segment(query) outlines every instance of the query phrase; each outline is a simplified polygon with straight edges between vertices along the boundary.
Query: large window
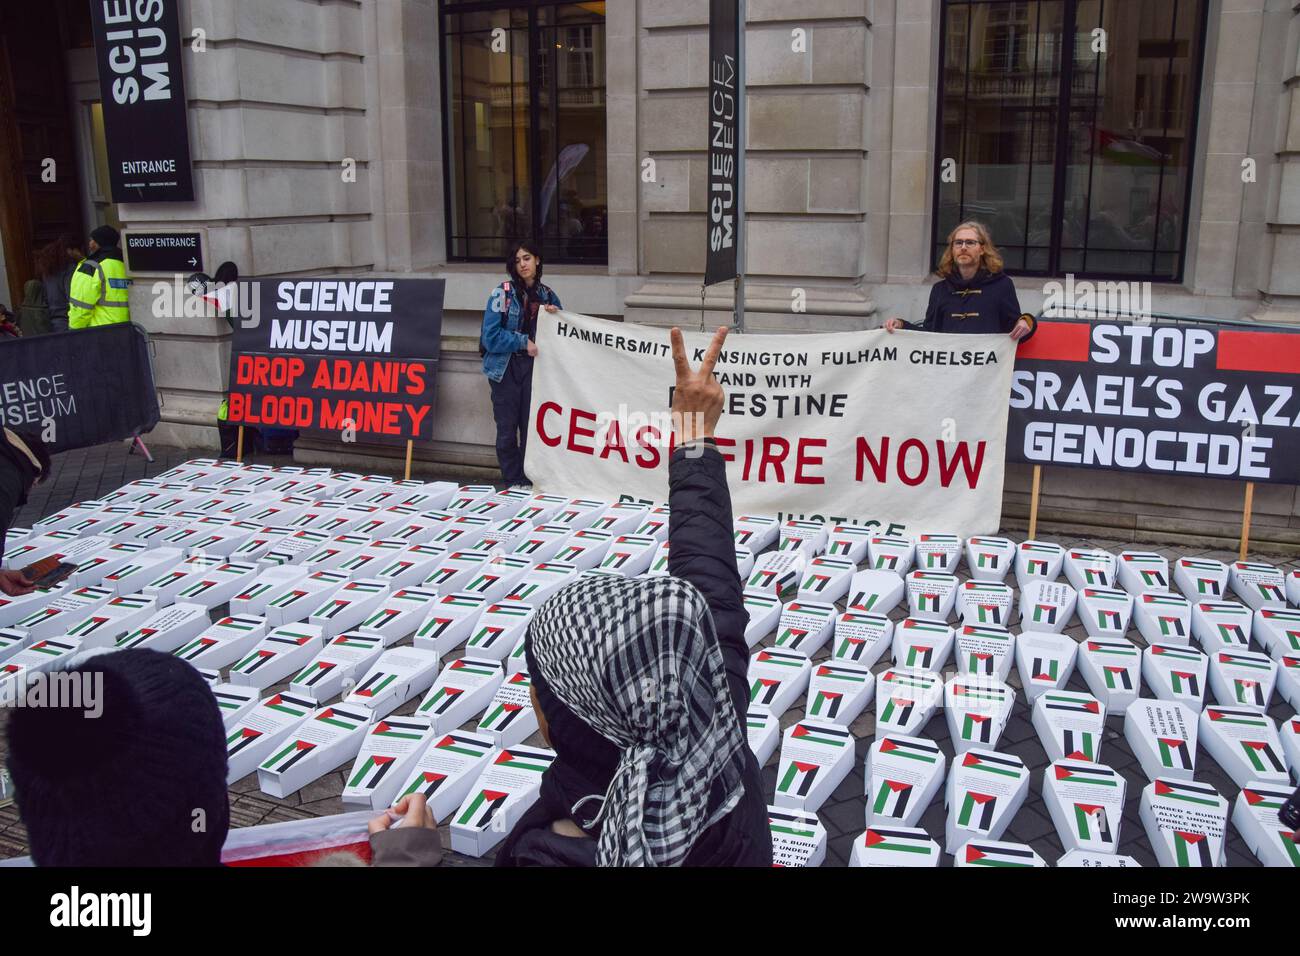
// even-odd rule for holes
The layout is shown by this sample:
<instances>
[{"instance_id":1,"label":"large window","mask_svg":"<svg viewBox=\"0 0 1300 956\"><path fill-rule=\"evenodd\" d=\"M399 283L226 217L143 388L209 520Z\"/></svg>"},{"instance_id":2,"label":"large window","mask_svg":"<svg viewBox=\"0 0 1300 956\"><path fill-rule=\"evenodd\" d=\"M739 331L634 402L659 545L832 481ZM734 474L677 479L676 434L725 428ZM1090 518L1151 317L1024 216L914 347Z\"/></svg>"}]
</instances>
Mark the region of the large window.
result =
<instances>
[{"instance_id":1,"label":"large window","mask_svg":"<svg viewBox=\"0 0 1300 956\"><path fill-rule=\"evenodd\" d=\"M1138 278L1181 282L1206 17L1206 0L944 0L933 254L936 263L953 226L972 218L989 226L1010 270L1026 274Z\"/></svg>"},{"instance_id":2,"label":"large window","mask_svg":"<svg viewBox=\"0 0 1300 956\"><path fill-rule=\"evenodd\" d=\"M473 0L443 0L446 177L449 255L456 260L499 260L514 239L531 240L546 262L603 263L607 261L606 97L605 92L605 3L477 2Z\"/></svg>"}]
</instances>

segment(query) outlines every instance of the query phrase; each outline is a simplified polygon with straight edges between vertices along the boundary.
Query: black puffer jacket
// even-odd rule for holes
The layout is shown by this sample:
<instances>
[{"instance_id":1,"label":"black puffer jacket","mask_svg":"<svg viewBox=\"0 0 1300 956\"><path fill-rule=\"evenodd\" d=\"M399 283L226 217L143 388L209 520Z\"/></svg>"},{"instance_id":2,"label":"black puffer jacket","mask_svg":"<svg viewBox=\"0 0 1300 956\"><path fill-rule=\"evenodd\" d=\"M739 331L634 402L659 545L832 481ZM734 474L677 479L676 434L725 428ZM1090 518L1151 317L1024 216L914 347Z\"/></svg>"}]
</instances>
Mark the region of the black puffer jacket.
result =
<instances>
[{"instance_id":1,"label":"black puffer jacket","mask_svg":"<svg viewBox=\"0 0 1300 956\"><path fill-rule=\"evenodd\" d=\"M1012 279L1004 272L993 274L982 268L969 280L963 279L959 272L942 279L932 287L925 320L921 328L925 331L955 333L994 333L1009 334L1023 315ZM1032 316L1026 316L1031 328L1028 339L1036 329Z\"/></svg>"},{"instance_id":2,"label":"black puffer jacket","mask_svg":"<svg viewBox=\"0 0 1300 956\"><path fill-rule=\"evenodd\" d=\"M741 734L746 735L748 649L743 636L747 620L733 542L733 519L724 461L717 448L709 444L696 458L679 448L670 460L670 573L694 585L706 599L712 613ZM570 808L586 795L604 795L620 757L617 747L581 722L537 680L533 683L548 720L558 758L543 778L540 798L521 819L496 855L497 866L594 866L596 840L556 835L550 828L554 821L570 817ZM685 863L691 866L772 866L772 844L759 768L751 750L745 746L744 793L738 806L698 838Z\"/></svg>"}]
</instances>

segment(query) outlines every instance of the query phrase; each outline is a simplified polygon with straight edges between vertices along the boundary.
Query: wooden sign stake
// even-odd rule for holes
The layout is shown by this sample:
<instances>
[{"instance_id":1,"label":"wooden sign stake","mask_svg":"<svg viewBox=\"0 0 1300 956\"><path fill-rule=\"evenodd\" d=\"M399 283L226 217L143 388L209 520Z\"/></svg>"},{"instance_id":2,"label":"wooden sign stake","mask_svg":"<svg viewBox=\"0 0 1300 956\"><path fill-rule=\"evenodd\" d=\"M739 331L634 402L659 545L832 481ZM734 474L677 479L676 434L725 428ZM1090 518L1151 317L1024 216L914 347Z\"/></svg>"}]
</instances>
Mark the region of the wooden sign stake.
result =
<instances>
[{"instance_id":1,"label":"wooden sign stake","mask_svg":"<svg viewBox=\"0 0 1300 956\"><path fill-rule=\"evenodd\" d=\"M413 440L409 439L406 444L405 467L405 480L409 480L411 477L412 462L413 444Z\"/></svg>"},{"instance_id":2,"label":"wooden sign stake","mask_svg":"<svg viewBox=\"0 0 1300 956\"><path fill-rule=\"evenodd\" d=\"M1254 482L1248 482L1246 486L1239 554L1239 560L1246 560L1247 555L1253 504Z\"/></svg>"},{"instance_id":3,"label":"wooden sign stake","mask_svg":"<svg viewBox=\"0 0 1300 956\"><path fill-rule=\"evenodd\" d=\"M1042 465L1034 465L1030 509L1028 536L1029 540L1034 540L1036 536L1041 484Z\"/></svg>"},{"instance_id":4,"label":"wooden sign stake","mask_svg":"<svg viewBox=\"0 0 1300 956\"><path fill-rule=\"evenodd\" d=\"M238 426L237 439L236 460L242 464L244 441L244 426Z\"/></svg>"}]
</instances>

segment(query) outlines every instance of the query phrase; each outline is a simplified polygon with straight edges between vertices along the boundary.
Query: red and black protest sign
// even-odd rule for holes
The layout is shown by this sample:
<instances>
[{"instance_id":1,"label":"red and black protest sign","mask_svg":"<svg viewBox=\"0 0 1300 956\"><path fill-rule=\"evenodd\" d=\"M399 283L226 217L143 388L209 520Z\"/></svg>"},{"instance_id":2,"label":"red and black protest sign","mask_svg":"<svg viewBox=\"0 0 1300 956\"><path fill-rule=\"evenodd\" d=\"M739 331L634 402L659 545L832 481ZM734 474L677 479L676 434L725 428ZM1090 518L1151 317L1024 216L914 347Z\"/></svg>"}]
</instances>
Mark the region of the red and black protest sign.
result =
<instances>
[{"instance_id":1,"label":"red and black protest sign","mask_svg":"<svg viewBox=\"0 0 1300 956\"><path fill-rule=\"evenodd\" d=\"M1159 474L1193 475L1271 483L1300 484L1300 334L1277 330L1141 323L1044 321L1018 352L1011 393L1007 456L1010 461Z\"/></svg>"},{"instance_id":2,"label":"red and black protest sign","mask_svg":"<svg viewBox=\"0 0 1300 956\"><path fill-rule=\"evenodd\" d=\"M431 439L445 280L348 278L259 279L256 311L253 317L236 322L230 369L229 421L233 424L365 437L369 440Z\"/></svg>"}]
</instances>

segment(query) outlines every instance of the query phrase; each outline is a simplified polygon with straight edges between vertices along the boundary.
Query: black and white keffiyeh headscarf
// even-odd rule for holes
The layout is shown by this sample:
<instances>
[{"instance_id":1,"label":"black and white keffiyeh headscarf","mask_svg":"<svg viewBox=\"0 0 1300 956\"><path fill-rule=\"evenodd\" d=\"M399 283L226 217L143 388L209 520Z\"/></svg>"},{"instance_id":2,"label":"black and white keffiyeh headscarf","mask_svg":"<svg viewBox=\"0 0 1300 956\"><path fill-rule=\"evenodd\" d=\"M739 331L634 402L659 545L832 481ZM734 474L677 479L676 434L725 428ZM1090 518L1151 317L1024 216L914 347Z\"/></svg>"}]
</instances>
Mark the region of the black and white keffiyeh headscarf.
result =
<instances>
[{"instance_id":1,"label":"black and white keffiyeh headscarf","mask_svg":"<svg viewBox=\"0 0 1300 956\"><path fill-rule=\"evenodd\" d=\"M558 592L539 609L529 626L527 641L535 677L581 720L622 750L598 817L600 825L596 859L601 866L681 866L698 837L740 803L745 740L735 713L710 610L697 588L679 579L666 576L641 579L600 578L577 581ZM709 806L716 785L724 798Z\"/></svg>"}]
</instances>

